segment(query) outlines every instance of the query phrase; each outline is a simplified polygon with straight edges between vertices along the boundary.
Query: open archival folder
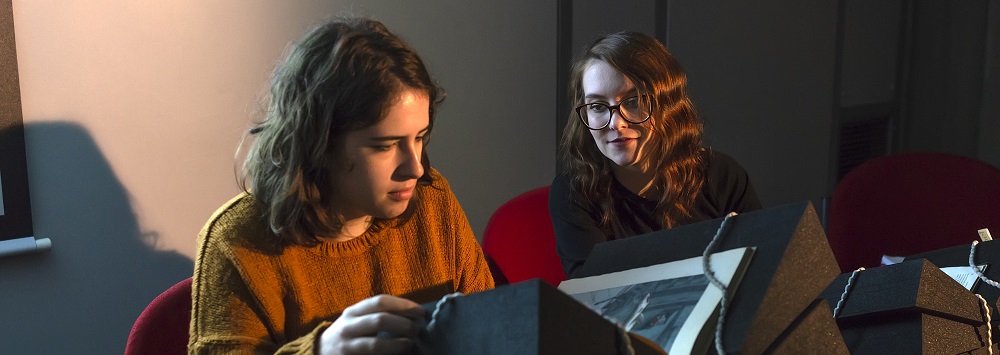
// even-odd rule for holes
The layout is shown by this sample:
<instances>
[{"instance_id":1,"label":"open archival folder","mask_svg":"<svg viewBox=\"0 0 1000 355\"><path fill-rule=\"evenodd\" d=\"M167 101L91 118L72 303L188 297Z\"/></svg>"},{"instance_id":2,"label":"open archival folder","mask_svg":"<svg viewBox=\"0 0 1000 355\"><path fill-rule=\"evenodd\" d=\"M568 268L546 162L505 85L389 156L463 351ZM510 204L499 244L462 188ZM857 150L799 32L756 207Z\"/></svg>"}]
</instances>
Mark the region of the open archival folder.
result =
<instances>
[{"instance_id":1,"label":"open archival folder","mask_svg":"<svg viewBox=\"0 0 1000 355\"><path fill-rule=\"evenodd\" d=\"M716 287L711 285L703 273L702 256L688 259L601 275L563 281L558 288L598 313L623 327L628 331L641 335L657 343L670 354L705 354L713 338L722 292ZM753 252L752 248L743 247L710 255L710 265L717 279L727 286L727 298L732 296L748 265Z\"/></svg>"}]
</instances>

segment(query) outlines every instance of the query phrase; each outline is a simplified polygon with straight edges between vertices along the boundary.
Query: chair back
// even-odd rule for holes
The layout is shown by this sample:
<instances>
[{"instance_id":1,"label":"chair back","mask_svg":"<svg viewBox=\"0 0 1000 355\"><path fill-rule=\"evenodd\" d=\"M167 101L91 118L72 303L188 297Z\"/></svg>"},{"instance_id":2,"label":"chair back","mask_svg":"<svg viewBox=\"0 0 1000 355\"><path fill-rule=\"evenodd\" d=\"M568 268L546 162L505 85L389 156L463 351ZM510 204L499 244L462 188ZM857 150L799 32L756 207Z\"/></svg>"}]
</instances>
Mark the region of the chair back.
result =
<instances>
[{"instance_id":1,"label":"chair back","mask_svg":"<svg viewBox=\"0 0 1000 355\"><path fill-rule=\"evenodd\" d=\"M858 166L849 172L837 186L830 202L827 220L827 236L842 271L846 272L861 267L879 266L883 255L904 256L972 242L978 238L977 229L988 228L995 233L1000 232L1000 169L974 159L942 153L906 153L873 159Z\"/></svg>"},{"instance_id":2,"label":"chair back","mask_svg":"<svg viewBox=\"0 0 1000 355\"><path fill-rule=\"evenodd\" d=\"M556 242L548 206L549 185L524 192L499 207L490 218L486 226L483 237L483 248L488 257L494 261L510 284L539 277L555 287L566 278L556 251Z\"/></svg>"},{"instance_id":3,"label":"chair back","mask_svg":"<svg viewBox=\"0 0 1000 355\"><path fill-rule=\"evenodd\" d=\"M124 354L129 355L152 354L187 354L187 348L189 337L189 326L191 318L192 300L192 278L187 278L169 288L151 301L137 319L129 335Z\"/></svg>"}]
</instances>

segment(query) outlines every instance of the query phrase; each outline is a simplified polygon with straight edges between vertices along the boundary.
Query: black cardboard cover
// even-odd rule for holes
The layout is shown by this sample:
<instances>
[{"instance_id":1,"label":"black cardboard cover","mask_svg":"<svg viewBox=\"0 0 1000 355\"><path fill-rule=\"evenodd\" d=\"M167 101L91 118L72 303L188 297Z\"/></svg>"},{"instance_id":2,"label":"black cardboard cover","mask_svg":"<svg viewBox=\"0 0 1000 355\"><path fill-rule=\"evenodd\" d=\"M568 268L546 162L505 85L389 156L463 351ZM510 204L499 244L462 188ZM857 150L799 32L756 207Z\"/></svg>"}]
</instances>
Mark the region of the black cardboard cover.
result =
<instances>
[{"instance_id":1,"label":"black cardboard cover","mask_svg":"<svg viewBox=\"0 0 1000 355\"><path fill-rule=\"evenodd\" d=\"M837 321L845 342L852 353L865 354L889 350L905 354L928 353L932 354L969 352L987 345L984 339L986 332L979 301L975 296L926 260L920 259L893 265L864 270L856 277L838 316ZM851 273L845 273L838 276L820 296L828 302L831 312L840 299Z\"/></svg>"},{"instance_id":2,"label":"black cardboard cover","mask_svg":"<svg viewBox=\"0 0 1000 355\"><path fill-rule=\"evenodd\" d=\"M626 353L619 328L567 295L538 279L534 279L478 293L452 298L443 305L431 330L422 332L415 353L440 355L455 354L609 354ZM664 354L654 343L631 337L631 344L637 354ZM436 306L435 302L424 304L428 322Z\"/></svg>"},{"instance_id":3,"label":"black cardboard cover","mask_svg":"<svg viewBox=\"0 0 1000 355\"><path fill-rule=\"evenodd\" d=\"M968 266L971 243L970 237L970 244L961 245L908 256L905 260L925 259L940 267ZM978 243L975 263L988 265L984 273L990 280L1000 280L1000 242L994 241ZM971 290L980 295L997 311L996 304L1000 297L1000 289L981 282ZM994 316L991 322L994 329L1000 329L1000 317ZM1000 342L1000 331L993 331L994 342Z\"/></svg>"},{"instance_id":4,"label":"black cardboard cover","mask_svg":"<svg viewBox=\"0 0 1000 355\"><path fill-rule=\"evenodd\" d=\"M972 351L986 346L982 339L986 335L985 327L978 327L925 313L909 313L886 318L885 320L859 326L845 327L841 329L844 340L852 354L955 354Z\"/></svg>"},{"instance_id":5,"label":"black cardboard cover","mask_svg":"<svg viewBox=\"0 0 1000 355\"><path fill-rule=\"evenodd\" d=\"M982 323L982 317L978 299L969 291L965 289L930 262L924 259L919 259L892 265L867 269L858 274L837 318L839 324L849 324L856 321L868 322L866 318L881 317L887 314L912 311L942 315L969 324ZM821 295L830 305L832 310L840 299L851 273L845 273L836 277Z\"/></svg>"},{"instance_id":6,"label":"black cardboard cover","mask_svg":"<svg viewBox=\"0 0 1000 355\"><path fill-rule=\"evenodd\" d=\"M812 204L806 201L745 213L732 218L721 237L721 242L716 252L741 247L756 247L753 257L730 306L724 330L723 345L727 353L759 354L772 347L774 342L809 306L840 270ZM717 231L722 218L598 244L581 269L581 277L603 274L700 256Z\"/></svg>"},{"instance_id":7,"label":"black cardboard cover","mask_svg":"<svg viewBox=\"0 0 1000 355\"><path fill-rule=\"evenodd\" d=\"M826 355L841 355L850 354L838 327L832 318L832 313L825 300L819 299L813 303L787 331L774 343L773 347L765 352L769 354L803 354Z\"/></svg>"},{"instance_id":8,"label":"black cardboard cover","mask_svg":"<svg viewBox=\"0 0 1000 355\"><path fill-rule=\"evenodd\" d=\"M987 347L987 346L968 352L960 353L960 355L987 355L996 354L1000 353L1000 344L994 342L991 346Z\"/></svg>"}]
</instances>

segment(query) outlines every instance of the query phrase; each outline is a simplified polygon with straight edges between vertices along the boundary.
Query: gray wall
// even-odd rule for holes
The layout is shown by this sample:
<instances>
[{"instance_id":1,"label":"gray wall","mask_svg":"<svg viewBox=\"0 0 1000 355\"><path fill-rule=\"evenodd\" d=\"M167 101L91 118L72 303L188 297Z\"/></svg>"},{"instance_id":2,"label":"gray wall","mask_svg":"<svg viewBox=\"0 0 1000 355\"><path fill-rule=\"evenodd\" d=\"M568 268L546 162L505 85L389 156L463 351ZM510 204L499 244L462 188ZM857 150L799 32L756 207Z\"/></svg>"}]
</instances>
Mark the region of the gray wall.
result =
<instances>
[{"instance_id":1,"label":"gray wall","mask_svg":"<svg viewBox=\"0 0 1000 355\"><path fill-rule=\"evenodd\" d=\"M1000 140L994 139L1000 128L1000 40L1000 0L939 1L890 0L886 1L844 0L844 31L839 98L843 122L886 115L890 116L888 152L932 151L955 154L978 159L1000 167Z\"/></svg>"},{"instance_id":2,"label":"gray wall","mask_svg":"<svg viewBox=\"0 0 1000 355\"><path fill-rule=\"evenodd\" d=\"M988 33L990 0L970 0L966 1L945 1L917 2L913 4L914 22L912 51L908 76L909 83L904 101L907 119L901 127L902 149L909 151L934 151L951 153L976 158L981 150L988 151L990 142L986 140L987 147L980 147L980 123L990 116L979 117L986 105L984 101L996 101L997 97L983 97L983 90L992 84L985 80L989 72L986 53L997 48L998 39L989 37ZM988 121L1000 120L995 114ZM994 7L1000 5L999 1L992 1ZM1000 68L995 62L993 70Z\"/></svg>"},{"instance_id":3,"label":"gray wall","mask_svg":"<svg viewBox=\"0 0 1000 355\"><path fill-rule=\"evenodd\" d=\"M765 206L808 200L818 200L826 195L831 131L835 36L837 12L835 2L780 0L748 1L669 1L667 45L687 70L691 96L704 118L706 145L730 154L746 168Z\"/></svg>"},{"instance_id":4,"label":"gray wall","mask_svg":"<svg viewBox=\"0 0 1000 355\"><path fill-rule=\"evenodd\" d=\"M150 300L173 283L191 275L196 235L213 210L238 191L233 172L233 153L274 64L285 51L286 45L323 17L347 11L379 18L416 48L449 95L440 112L430 150L433 164L449 179L477 234L481 233L492 211L514 195L550 182L555 172L555 105L555 5L528 0L480 3L440 0L426 2L368 1L363 2L321 1L216 0L205 2L128 2L101 0L76 3L13 1L35 235L54 240L51 253L0 259L0 352L14 354L121 353L134 320Z\"/></svg>"},{"instance_id":5,"label":"gray wall","mask_svg":"<svg viewBox=\"0 0 1000 355\"><path fill-rule=\"evenodd\" d=\"M1000 167L1000 140L998 136L1000 132L1000 0L991 0L989 4L986 47L985 52L986 63L984 67L985 72L982 96L982 109L980 114L981 118L979 132L979 158L995 166Z\"/></svg>"}]
</instances>

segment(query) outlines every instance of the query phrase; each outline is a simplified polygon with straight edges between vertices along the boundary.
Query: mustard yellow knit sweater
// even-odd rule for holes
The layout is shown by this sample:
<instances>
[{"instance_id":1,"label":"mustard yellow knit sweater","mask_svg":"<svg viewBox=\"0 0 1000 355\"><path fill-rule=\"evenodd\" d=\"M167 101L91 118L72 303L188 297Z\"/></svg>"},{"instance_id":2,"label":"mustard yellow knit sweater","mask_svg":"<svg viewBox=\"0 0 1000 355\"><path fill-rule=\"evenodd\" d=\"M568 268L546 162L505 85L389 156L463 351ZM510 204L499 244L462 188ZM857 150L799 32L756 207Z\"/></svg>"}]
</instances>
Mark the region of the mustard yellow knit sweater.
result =
<instances>
[{"instance_id":1,"label":"mustard yellow knit sweater","mask_svg":"<svg viewBox=\"0 0 1000 355\"><path fill-rule=\"evenodd\" d=\"M464 213L445 179L432 169L433 185L419 187L420 203L411 220L397 227L385 227L345 242L327 242L313 247L283 246L260 218L261 214L251 194L242 193L218 209L206 224L199 236L192 293L193 304L189 350L190 354L251 353L316 354L319 334L347 307L365 298L379 294L402 295L435 286L448 285L452 292L472 293L492 288L494 284L480 247L475 239Z\"/></svg>"}]
</instances>

